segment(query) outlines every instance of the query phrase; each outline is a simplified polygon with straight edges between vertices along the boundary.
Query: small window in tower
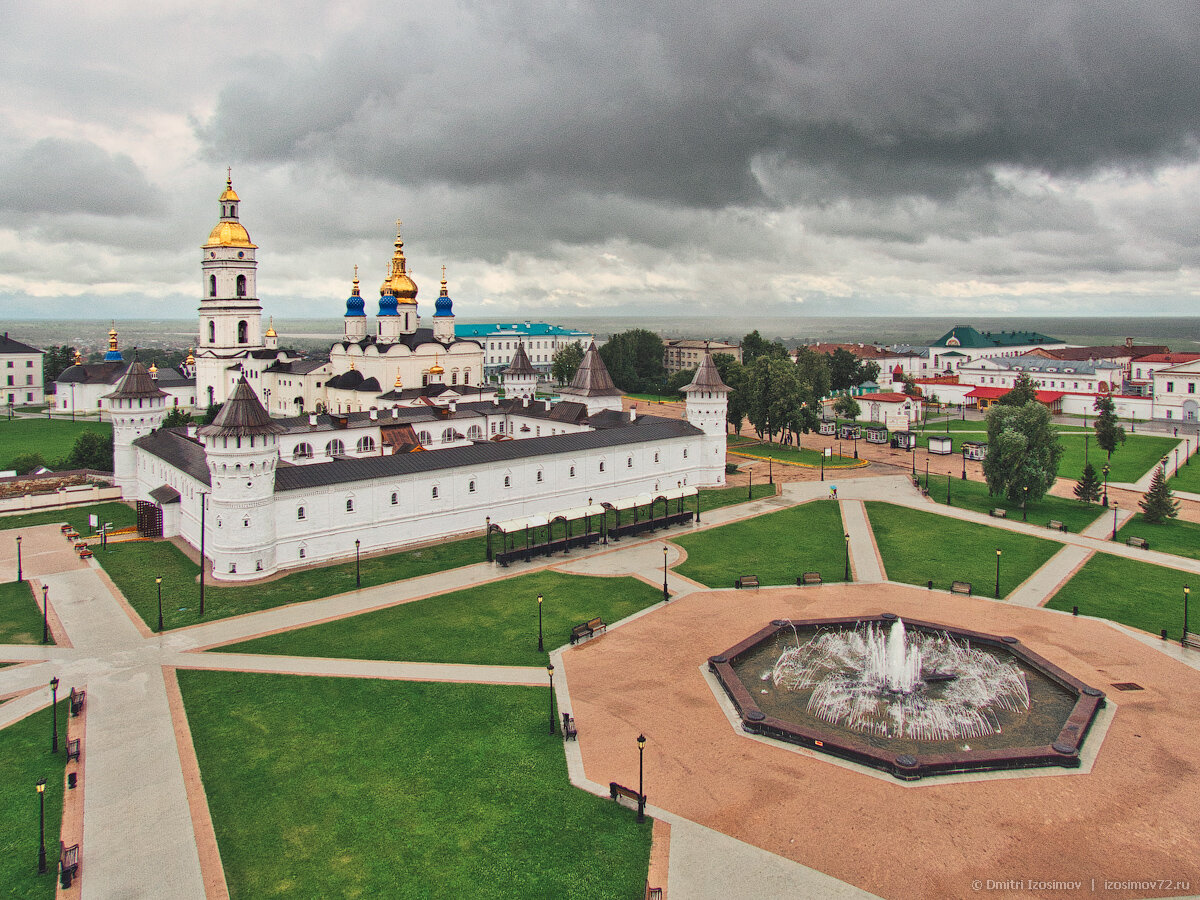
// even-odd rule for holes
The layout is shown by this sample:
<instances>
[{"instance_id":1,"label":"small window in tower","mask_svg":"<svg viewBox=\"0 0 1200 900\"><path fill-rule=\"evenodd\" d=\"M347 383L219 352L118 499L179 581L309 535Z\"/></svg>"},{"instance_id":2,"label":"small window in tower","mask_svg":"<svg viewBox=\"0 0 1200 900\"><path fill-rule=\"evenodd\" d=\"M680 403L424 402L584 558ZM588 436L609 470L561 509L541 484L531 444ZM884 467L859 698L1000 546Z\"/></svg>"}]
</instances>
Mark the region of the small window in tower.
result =
<instances>
[{"instance_id":1,"label":"small window in tower","mask_svg":"<svg viewBox=\"0 0 1200 900\"><path fill-rule=\"evenodd\" d=\"M353 499L346 499L346 512L354 512L354 503Z\"/></svg>"},{"instance_id":2,"label":"small window in tower","mask_svg":"<svg viewBox=\"0 0 1200 900\"><path fill-rule=\"evenodd\" d=\"M246 343L248 339L248 327L247 322L243 320L238 322L237 331L238 339L238 343ZM239 276L239 278L243 278L245 276Z\"/></svg>"},{"instance_id":3,"label":"small window in tower","mask_svg":"<svg viewBox=\"0 0 1200 900\"><path fill-rule=\"evenodd\" d=\"M299 558L304 559L306 556L306 548L300 546L299 551Z\"/></svg>"},{"instance_id":4,"label":"small window in tower","mask_svg":"<svg viewBox=\"0 0 1200 900\"><path fill-rule=\"evenodd\" d=\"M229 574L236 574L237 570L236 567L236 563L230 563L229 568Z\"/></svg>"},{"instance_id":5,"label":"small window in tower","mask_svg":"<svg viewBox=\"0 0 1200 900\"><path fill-rule=\"evenodd\" d=\"M504 478L504 488L511 488L511 477L506 475Z\"/></svg>"},{"instance_id":6,"label":"small window in tower","mask_svg":"<svg viewBox=\"0 0 1200 900\"><path fill-rule=\"evenodd\" d=\"M438 499L439 495L439 486L432 486L431 491L431 495L432 499Z\"/></svg>"},{"instance_id":7,"label":"small window in tower","mask_svg":"<svg viewBox=\"0 0 1200 900\"><path fill-rule=\"evenodd\" d=\"M306 512L305 507L302 506L297 509L297 520L304 520L306 517Z\"/></svg>"},{"instance_id":8,"label":"small window in tower","mask_svg":"<svg viewBox=\"0 0 1200 900\"><path fill-rule=\"evenodd\" d=\"M604 461L600 461L599 466L599 470L602 474L605 470L605 463Z\"/></svg>"},{"instance_id":9,"label":"small window in tower","mask_svg":"<svg viewBox=\"0 0 1200 900\"><path fill-rule=\"evenodd\" d=\"M217 290L216 283L216 279L215 275L210 275L209 282L209 297L215 297Z\"/></svg>"},{"instance_id":10,"label":"small window in tower","mask_svg":"<svg viewBox=\"0 0 1200 900\"><path fill-rule=\"evenodd\" d=\"M473 480L469 481L468 489L469 493L476 493L476 482Z\"/></svg>"},{"instance_id":11,"label":"small window in tower","mask_svg":"<svg viewBox=\"0 0 1200 900\"><path fill-rule=\"evenodd\" d=\"M536 481L539 483L543 482L543 470L539 469L536 474Z\"/></svg>"},{"instance_id":12,"label":"small window in tower","mask_svg":"<svg viewBox=\"0 0 1200 900\"><path fill-rule=\"evenodd\" d=\"M392 492L390 497L390 501L391 505L398 505L398 496L397 492Z\"/></svg>"},{"instance_id":13,"label":"small window in tower","mask_svg":"<svg viewBox=\"0 0 1200 900\"><path fill-rule=\"evenodd\" d=\"M574 478L576 474L575 468L576 467L572 466L569 469L569 477Z\"/></svg>"},{"instance_id":14,"label":"small window in tower","mask_svg":"<svg viewBox=\"0 0 1200 900\"><path fill-rule=\"evenodd\" d=\"M632 456L631 456L627 458L627 468L632 468L633 466L633 461Z\"/></svg>"},{"instance_id":15,"label":"small window in tower","mask_svg":"<svg viewBox=\"0 0 1200 900\"><path fill-rule=\"evenodd\" d=\"M239 297L245 297L247 288L246 276L239 274L237 277L236 288L238 298Z\"/></svg>"}]
</instances>

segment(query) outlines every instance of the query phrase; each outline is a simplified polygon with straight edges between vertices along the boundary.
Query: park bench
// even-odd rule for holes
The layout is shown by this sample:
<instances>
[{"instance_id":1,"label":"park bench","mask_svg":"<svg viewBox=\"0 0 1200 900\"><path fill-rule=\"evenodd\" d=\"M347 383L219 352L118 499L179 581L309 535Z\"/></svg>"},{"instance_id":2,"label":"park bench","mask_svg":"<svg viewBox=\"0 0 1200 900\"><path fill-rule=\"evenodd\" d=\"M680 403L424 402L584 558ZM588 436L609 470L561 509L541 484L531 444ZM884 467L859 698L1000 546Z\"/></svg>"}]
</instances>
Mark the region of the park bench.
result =
<instances>
[{"instance_id":1,"label":"park bench","mask_svg":"<svg viewBox=\"0 0 1200 900\"><path fill-rule=\"evenodd\" d=\"M77 540L80 536L78 532L72 528L64 533L67 540L73 542Z\"/></svg>"},{"instance_id":2,"label":"park bench","mask_svg":"<svg viewBox=\"0 0 1200 900\"><path fill-rule=\"evenodd\" d=\"M1200 650L1200 634L1184 631L1181 643L1183 647L1188 647Z\"/></svg>"},{"instance_id":3,"label":"park bench","mask_svg":"<svg viewBox=\"0 0 1200 900\"><path fill-rule=\"evenodd\" d=\"M610 798L615 801L620 797L624 797L631 800L635 803L645 804L645 796L638 793L637 791L614 782L610 782Z\"/></svg>"},{"instance_id":4,"label":"park bench","mask_svg":"<svg viewBox=\"0 0 1200 900\"><path fill-rule=\"evenodd\" d=\"M950 592L958 594L963 594L968 596L972 596L972 583L961 581L953 581Z\"/></svg>"},{"instance_id":5,"label":"park bench","mask_svg":"<svg viewBox=\"0 0 1200 900\"><path fill-rule=\"evenodd\" d=\"M757 575L743 575L736 579L734 583L734 588L739 589L752 587L759 588L759 579Z\"/></svg>"},{"instance_id":6,"label":"park bench","mask_svg":"<svg viewBox=\"0 0 1200 900\"><path fill-rule=\"evenodd\" d=\"M73 687L70 692L70 713L72 717L77 717L82 710L85 702L86 694L86 690L77 690Z\"/></svg>"},{"instance_id":7,"label":"park bench","mask_svg":"<svg viewBox=\"0 0 1200 900\"><path fill-rule=\"evenodd\" d=\"M569 640L570 644L574 644L584 637L591 637L600 632L606 631L606 625L601 618L597 617L585 623L581 623L573 628Z\"/></svg>"},{"instance_id":8,"label":"park bench","mask_svg":"<svg viewBox=\"0 0 1200 900\"><path fill-rule=\"evenodd\" d=\"M94 554L88 547L84 546L84 547L78 549L77 551L78 555L81 560L86 559L93 558Z\"/></svg>"},{"instance_id":9,"label":"park bench","mask_svg":"<svg viewBox=\"0 0 1200 900\"><path fill-rule=\"evenodd\" d=\"M77 738L68 740L66 744L67 762L74 760L79 762L80 756L80 740Z\"/></svg>"},{"instance_id":10,"label":"park bench","mask_svg":"<svg viewBox=\"0 0 1200 900\"><path fill-rule=\"evenodd\" d=\"M79 868L79 844L68 847L60 840L60 856L59 860L60 880L62 888L70 888Z\"/></svg>"},{"instance_id":11,"label":"park bench","mask_svg":"<svg viewBox=\"0 0 1200 900\"><path fill-rule=\"evenodd\" d=\"M1144 538L1133 536L1126 539L1126 545L1134 547L1138 547L1145 550L1149 550L1149 543Z\"/></svg>"},{"instance_id":12,"label":"park bench","mask_svg":"<svg viewBox=\"0 0 1200 900\"><path fill-rule=\"evenodd\" d=\"M1068 530L1067 526L1062 522L1058 520L1051 520L1046 524L1049 528L1063 532L1067 532Z\"/></svg>"},{"instance_id":13,"label":"park bench","mask_svg":"<svg viewBox=\"0 0 1200 900\"><path fill-rule=\"evenodd\" d=\"M993 508L989 513L990 517L1001 518L1007 518L1007 510L1003 508Z\"/></svg>"},{"instance_id":14,"label":"park bench","mask_svg":"<svg viewBox=\"0 0 1200 900\"><path fill-rule=\"evenodd\" d=\"M74 530L72 525L68 524L64 524L60 526L60 532L65 535L68 532Z\"/></svg>"},{"instance_id":15,"label":"park bench","mask_svg":"<svg viewBox=\"0 0 1200 900\"><path fill-rule=\"evenodd\" d=\"M577 739L578 733L574 718L570 713L562 712L563 726L563 730L564 740Z\"/></svg>"},{"instance_id":16,"label":"park bench","mask_svg":"<svg viewBox=\"0 0 1200 900\"><path fill-rule=\"evenodd\" d=\"M822 575L818 572L805 572L801 577L796 580L797 586L814 585L818 585L822 584Z\"/></svg>"}]
</instances>

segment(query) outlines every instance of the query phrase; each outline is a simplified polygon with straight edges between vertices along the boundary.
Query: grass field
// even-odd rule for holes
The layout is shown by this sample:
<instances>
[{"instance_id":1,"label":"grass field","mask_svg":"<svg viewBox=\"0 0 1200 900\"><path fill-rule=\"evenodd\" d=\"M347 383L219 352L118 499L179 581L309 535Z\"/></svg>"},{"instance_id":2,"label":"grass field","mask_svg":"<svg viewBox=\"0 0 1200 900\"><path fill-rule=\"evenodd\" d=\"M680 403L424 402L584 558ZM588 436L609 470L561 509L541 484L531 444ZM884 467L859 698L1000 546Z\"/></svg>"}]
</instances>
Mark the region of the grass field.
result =
<instances>
[{"instance_id":1,"label":"grass field","mask_svg":"<svg viewBox=\"0 0 1200 900\"><path fill-rule=\"evenodd\" d=\"M1124 444L1119 444L1113 454L1110 465L1109 482L1130 483L1135 482L1147 472L1178 443L1174 438L1136 434L1130 434ZM1085 463L1085 442L1083 434L1062 434L1059 439L1064 448L1058 471L1059 477L1077 480L1081 477ZM1094 435L1090 441L1087 456L1100 476L1103 465L1107 462L1107 454L1097 446Z\"/></svg>"},{"instance_id":2,"label":"grass field","mask_svg":"<svg viewBox=\"0 0 1200 900\"><path fill-rule=\"evenodd\" d=\"M810 449L793 449L776 444L762 443L747 448L745 452L753 457L772 458L778 461L802 464L820 468L822 456L818 450ZM851 467L860 465L861 461L850 457L836 455L825 458L824 467L828 469ZM847 448L853 444L849 441ZM738 452L735 448L732 453Z\"/></svg>"},{"instance_id":3,"label":"grass field","mask_svg":"<svg viewBox=\"0 0 1200 900\"><path fill-rule=\"evenodd\" d=\"M797 577L808 571L819 571L826 582L842 581L844 576L845 544L840 509L836 503L820 500L761 516L673 539L689 553L687 560L674 568L681 574L710 587L730 588L737 577L747 574L758 575L762 584L794 584Z\"/></svg>"},{"instance_id":4,"label":"grass field","mask_svg":"<svg viewBox=\"0 0 1200 900\"><path fill-rule=\"evenodd\" d=\"M0 895L25 900L51 900L55 897L57 860L64 787L65 753L62 728L67 719L69 701L60 699L58 712L60 727L60 753L56 756L49 753L50 711L49 707L0 730L0 837ZM40 777L46 777L45 802L45 839L48 873L37 875L39 804L35 786Z\"/></svg>"},{"instance_id":5,"label":"grass field","mask_svg":"<svg viewBox=\"0 0 1200 900\"><path fill-rule=\"evenodd\" d=\"M1117 539L1121 543L1131 536L1141 537L1148 541L1153 550L1200 560L1200 524L1175 519L1155 524L1147 523L1140 512L1118 530Z\"/></svg>"},{"instance_id":6,"label":"grass field","mask_svg":"<svg viewBox=\"0 0 1200 900\"><path fill-rule=\"evenodd\" d=\"M271 635L220 649L224 651L303 656L457 663L484 665L546 665L549 652L538 652L538 593L542 594L543 640L546 651L567 643L572 626L599 616L608 624L662 600L662 591L633 578L596 578L541 571L302 629Z\"/></svg>"},{"instance_id":7,"label":"grass field","mask_svg":"<svg viewBox=\"0 0 1200 900\"><path fill-rule=\"evenodd\" d=\"M157 624L157 598L155 577L161 574L165 629L172 629L300 601L311 600L356 589L354 561L295 572L277 579L252 585L214 586L210 580L206 585L204 619L199 616L198 566L168 541L150 541L111 545L107 551L96 550L95 556L143 620L153 629ZM419 549L366 558L360 562L363 588L484 561L485 554L483 537L474 537Z\"/></svg>"},{"instance_id":8,"label":"grass field","mask_svg":"<svg viewBox=\"0 0 1200 900\"><path fill-rule=\"evenodd\" d=\"M39 525L65 522L71 524L82 535L86 536L93 533L89 520L90 515L96 515L99 523L112 523L116 529L136 525L136 512L132 507L116 502L108 502L62 509L41 511L0 517L0 530L28 528Z\"/></svg>"},{"instance_id":9,"label":"grass field","mask_svg":"<svg viewBox=\"0 0 1200 900\"><path fill-rule=\"evenodd\" d=\"M683 398L678 394L670 394L666 395L654 394L627 394L622 395L632 400L655 403L667 403L682 402Z\"/></svg>"},{"instance_id":10,"label":"grass field","mask_svg":"<svg viewBox=\"0 0 1200 900\"><path fill-rule=\"evenodd\" d=\"M940 433L964 431L973 431L986 436L987 426L986 420L968 418L964 421L957 418L930 420L916 429L929 433ZM1092 432L1091 427L1085 428L1081 425L1067 425L1055 424L1055 428L1062 432Z\"/></svg>"},{"instance_id":11,"label":"grass field","mask_svg":"<svg viewBox=\"0 0 1200 900\"><path fill-rule=\"evenodd\" d=\"M1181 460L1178 471L1178 475L1170 479L1170 487L1174 490L1200 494L1200 459L1194 460L1189 464L1183 462L1183 452L1180 453ZM1172 456L1172 465L1170 471L1174 473L1174 461ZM1195 442L1193 440L1193 450Z\"/></svg>"},{"instance_id":12,"label":"grass field","mask_svg":"<svg viewBox=\"0 0 1200 900\"><path fill-rule=\"evenodd\" d=\"M742 486L702 490L699 492L701 513L711 510L749 501L751 499L755 500L775 495L775 486L770 484L754 484L752 487L753 497L748 496L748 488Z\"/></svg>"},{"instance_id":13,"label":"grass field","mask_svg":"<svg viewBox=\"0 0 1200 900\"><path fill-rule=\"evenodd\" d=\"M1061 549L1060 543L880 502L867 502L866 507L888 580L921 585L932 579L935 588L948 589L955 580L972 583L975 595L993 596L996 577L996 548L1002 551L1000 570L1000 594L1003 598Z\"/></svg>"},{"instance_id":14,"label":"grass field","mask_svg":"<svg viewBox=\"0 0 1200 900\"><path fill-rule=\"evenodd\" d=\"M43 627L43 619L40 605L40 598L35 598L30 584L27 580L20 582L12 582L0 584L0 644L37 644L41 642Z\"/></svg>"},{"instance_id":15,"label":"grass field","mask_svg":"<svg viewBox=\"0 0 1200 900\"><path fill-rule=\"evenodd\" d=\"M1183 612L1183 585L1190 584L1194 589L1198 580L1194 574L1097 552L1046 604L1050 608L1067 611L1077 604L1081 614L1109 619L1157 635L1165 628L1170 639L1181 639ZM1189 631L1200 629L1200 612L1190 603ZM1193 591L1193 601L1199 592Z\"/></svg>"},{"instance_id":16,"label":"grass field","mask_svg":"<svg viewBox=\"0 0 1200 900\"><path fill-rule=\"evenodd\" d=\"M1071 532L1079 532L1108 511L1098 504L1088 504L1075 500L1046 495L1042 499L1030 502L1025 512L1028 522L1045 526L1049 520L1062 521ZM952 480L951 495L951 506L987 513L996 508L1007 509L1009 519L1022 520L1021 504L1011 502L1001 497L993 497L988 492L986 484L973 481ZM933 488L930 492L930 498L944 505L946 500L945 477L932 482Z\"/></svg>"},{"instance_id":17,"label":"grass field","mask_svg":"<svg viewBox=\"0 0 1200 900\"><path fill-rule=\"evenodd\" d=\"M570 786L560 736L549 734L548 688L537 688L179 671L179 679L231 898L340 897L604 898L642 896L648 867L651 824L637 825L633 811ZM635 731L630 731L630 761L636 756Z\"/></svg>"},{"instance_id":18,"label":"grass field","mask_svg":"<svg viewBox=\"0 0 1200 900\"><path fill-rule=\"evenodd\" d=\"M74 422L41 418L15 418L10 420L0 417L0 469L11 469L11 462L15 457L31 453L39 453L47 463L66 457L69 453L76 439L85 431L93 431L103 435L111 434L111 423L85 422Z\"/></svg>"}]
</instances>

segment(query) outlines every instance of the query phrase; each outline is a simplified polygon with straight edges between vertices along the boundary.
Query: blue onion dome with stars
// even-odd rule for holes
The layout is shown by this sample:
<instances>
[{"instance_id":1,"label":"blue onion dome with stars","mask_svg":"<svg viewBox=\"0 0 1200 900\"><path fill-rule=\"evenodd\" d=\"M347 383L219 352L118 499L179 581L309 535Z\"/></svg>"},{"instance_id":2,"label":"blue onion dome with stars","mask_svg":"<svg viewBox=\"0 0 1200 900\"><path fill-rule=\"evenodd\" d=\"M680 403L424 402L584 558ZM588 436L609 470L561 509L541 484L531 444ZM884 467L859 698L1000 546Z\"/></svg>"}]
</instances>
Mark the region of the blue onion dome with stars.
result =
<instances>
[{"instance_id":1,"label":"blue onion dome with stars","mask_svg":"<svg viewBox=\"0 0 1200 900\"><path fill-rule=\"evenodd\" d=\"M435 300L435 317L453 317L452 300L448 295L448 291L447 282L445 276L445 267L443 266L440 296Z\"/></svg>"},{"instance_id":2,"label":"blue onion dome with stars","mask_svg":"<svg viewBox=\"0 0 1200 900\"><path fill-rule=\"evenodd\" d=\"M123 357L118 348L118 344L117 340L118 334L114 324L109 333L109 348L104 357L104 362L124 362Z\"/></svg>"},{"instance_id":3,"label":"blue onion dome with stars","mask_svg":"<svg viewBox=\"0 0 1200 900\"><path fill-rule=\"evenodd\" d=\"M357 269L355 265L355 275L353 281L352 292L346 303L346 317L365 317L365 302L360 293L360 284Z\"/></svg>"}]
</instances>

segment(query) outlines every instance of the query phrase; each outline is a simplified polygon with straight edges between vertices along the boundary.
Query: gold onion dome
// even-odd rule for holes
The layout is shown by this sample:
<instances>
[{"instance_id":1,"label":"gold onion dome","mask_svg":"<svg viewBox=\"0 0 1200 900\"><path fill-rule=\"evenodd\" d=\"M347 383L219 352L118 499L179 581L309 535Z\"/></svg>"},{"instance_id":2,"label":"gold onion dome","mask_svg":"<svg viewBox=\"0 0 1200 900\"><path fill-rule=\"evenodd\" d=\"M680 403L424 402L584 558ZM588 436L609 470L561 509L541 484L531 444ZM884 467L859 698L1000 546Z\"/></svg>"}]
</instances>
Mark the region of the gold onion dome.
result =
<instances>
[{"instance_id":1,"label":"gold onion dome","mask_svg":"<svg viewBox=\"0 0 1200 900\"><path fill-rule=\"evenodd\" d=\"M277 334L273 327L273 316L269 320L269 325L268 329L265 334L266 337L274 338L277 337Z\"/></svg>"},{"instance_id":2,"label":"gold onion dome","mask_svg":"<svg viewBox=\"0 0 1200 900\"><path fill-rule=\"evenodd\" d=\"M435 361L434 365L429 368L429 373L435 375L440 375L444 373L444 368L440 366L437 355L435 357Z\"/></svg>"},{"instance_id":3,"label":"gold onion dome","mask_svg":"<svg viewBox=\"0 0 1200 900\"><path fill-rule=\"evenodd\" d=\"M188 355L185 362L186 365L191 366L195 364L194 352L194 348L189 348Z\"/></svg>"},{"instance_id":4,"label":"gold onion dome","mask_svg":"<svg viewBox=\"0 0 1200 900\"><path fill-rule=\"evenodd\" d=\"M398 367L396 377L394 382L394 386L396 390L400 390L402 387L402 382L400 370Z\"/></svg>"},{"instance_id":5,"label":"gold onion dome","mask_svg":"<svg viewBox=\"0 0 1200 900\"><path fill-rule=\"evenodd\" d=\"M388 291L400 301L415 302L418 291L417 286L407 273L406 258L403 251L404 244L399 231L399 222L397 234L394 244L395 248L388 274L380 288L381 297Z\"/></svg>"},{"instance_id":6,"label":"gold onion dome","mask_svg":"<svg viewBox=\"0 0 1200 900\"><path fill-rule=\"evenodd\" d=\"M212 230L207 241L203 246L207 248L216 247L238 247L255 249L256 245L252 243L245 227L234 217L227 218L223 217ZM230 176L227 181L226 189L218 200L223 203L230 202L240 202L240 198L233 189Z\"/></svg>"}]
</instances>

